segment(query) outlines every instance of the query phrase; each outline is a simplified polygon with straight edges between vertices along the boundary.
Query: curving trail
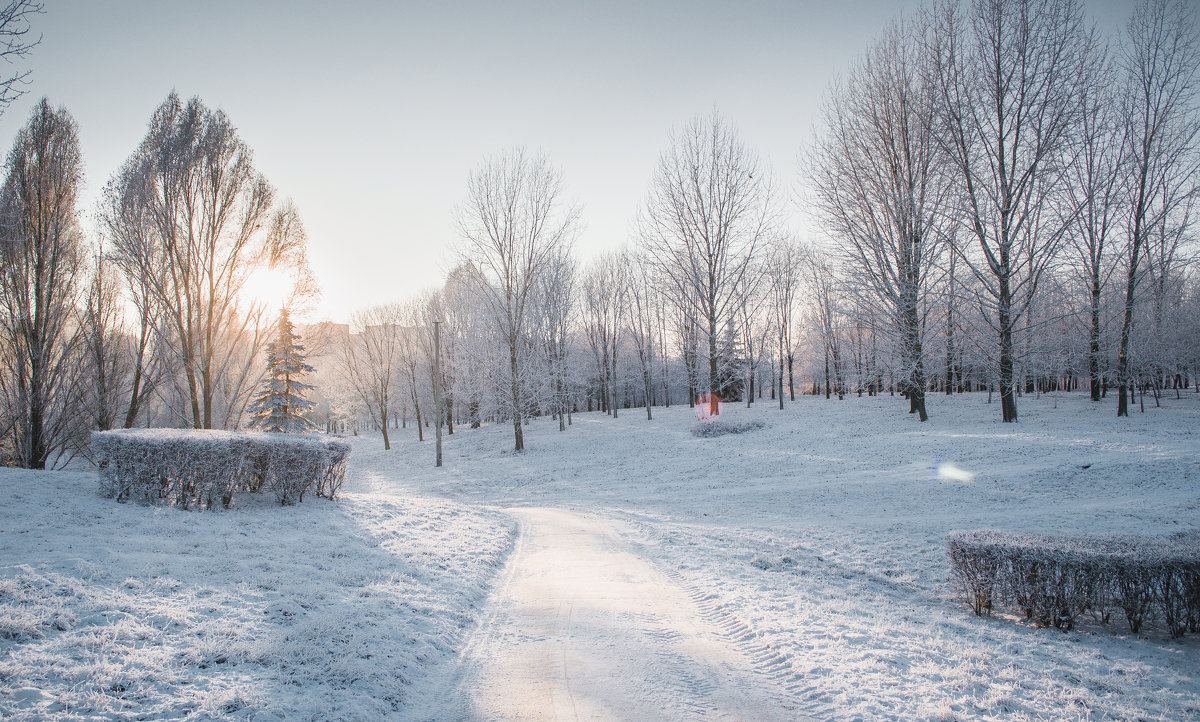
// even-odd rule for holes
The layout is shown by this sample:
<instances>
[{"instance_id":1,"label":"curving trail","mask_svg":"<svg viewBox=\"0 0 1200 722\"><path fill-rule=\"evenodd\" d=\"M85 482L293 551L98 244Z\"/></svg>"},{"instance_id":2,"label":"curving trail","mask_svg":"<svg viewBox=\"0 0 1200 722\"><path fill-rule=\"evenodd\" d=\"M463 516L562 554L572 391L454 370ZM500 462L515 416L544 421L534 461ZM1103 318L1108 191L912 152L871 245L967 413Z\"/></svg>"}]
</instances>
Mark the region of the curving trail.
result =
<instances>
[{"instance_id":1,"label":"curving trail","mask_svg":"<svg viewBox=\"0 0 1200 722\"><path fill-rule=\"evenodd\" d=\"M636 554L599 518L557 509L525 508L508 510L520 520L521 534L502 579L488 603L483 619L463 653L459 692L468 716L479 719L546 720L667 719L796 719L769 661L747 653L743 641L685 590Z\"/></svg>"}]
</instances>

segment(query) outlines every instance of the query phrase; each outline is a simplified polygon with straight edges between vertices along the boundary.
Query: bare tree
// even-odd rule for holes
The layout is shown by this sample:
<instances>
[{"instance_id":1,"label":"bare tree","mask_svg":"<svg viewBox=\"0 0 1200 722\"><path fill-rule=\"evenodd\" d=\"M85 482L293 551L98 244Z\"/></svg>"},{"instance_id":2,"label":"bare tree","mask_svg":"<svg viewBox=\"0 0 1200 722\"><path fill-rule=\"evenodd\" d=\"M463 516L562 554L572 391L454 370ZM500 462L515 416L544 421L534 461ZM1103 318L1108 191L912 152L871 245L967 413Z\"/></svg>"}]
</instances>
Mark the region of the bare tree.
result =
<instances>
[{"instance_id":1,"label":"bare tree","mask_svg":"<svg viewBox=\"0 0 1200 722\"><path fill-rule=\"evenodd\" d=\"M623 251L599 256L586 271L583 280L583 325L597 368L601 409L618 419L619 413L616 394L618 363L622 333L625 329L625 318L628 312L625 297L629 289L629 270Z\"/></svg>"},{"instance_id":2,"label":"bare tree","mask_svg":"<svg viewBox=\"0 0 1200 722\"><path fill-rule=\"evenodd\" d=\"M855 280L866 286L860 300L872 317L887 318L901 350L902 385L910 402L910 411L926 422L925 393L924 310L927 306L931 279L943 246L947 193L933 132L937 97L920 50L928 28L922 23L904 25L896 21L885 31L843 82L834 85L823 108L827 131L815 146L810 163L816 210L830 231Z\"/></svg>"},{"instance_id":3,"label":"bare tree","mask_svg":"<svg viewBox=\"0 0 1200 722\"><path fill-rule=\"evenodd\" d=\"M1178 327L1179 314L1175 311L1182 303L1185 275L1189 266L1198 260L1189 256L1189 246L1194 246L1195 237L1190 233L1196 210L1197 195L1192 188L1185 202L1176 206L1174 212L1157 225L1147 240L1145 270L1149 288L1149 336L1151 340L1149 352L1151 384L1157 406L1160 392L1165 386L1166 379L1178 369L1179 356L1174 329ZM1159 192L1166 195L1171 192L1170 186L1164 183ZM1164 197L1159 203L1168 202Z\"/></svg>"},{"instance_id":4,"label":"bare tree","mask_svg":"<svg viewBox=\"0 0 1200 722\"><path fill-rule=\"evenodd\" d=\"M281 258L302 259L296 252L295 219L287 206L272 215L273 189L253 165L252 153L222 110L211 111L196 97L184 105L173 92L154 114L144 140L108 185L102 224L114 232L111 240L120 265L134 285L144 280L160 315L158 331L169 336L187 387L188 421L196 428L235 425L261 372L255 361L270 329L265 304L247 297L247 281L258 268L277 263ZM293 263L288 266L299 284L306 269Z\"/></svg>"},{"instance_id":5,"label":"bare tree","mask_svg":"<svg viewBox=\"0 0 1200 722\"><path fill-rule=\"evenodd\" d=\"M398 335L399 346L396 361L403 376L416 418L419 441L424 441L423 421L428 419L428 405L424 406L427 412L422 415L422 387L425 374L419 372L428 371L431 390L435 379L433 372L433 343L431 318L427 311L433 301L431 293L410 300L399 308L395 331Z\"/></svg>"},{"instance_id":6,"label":"bare tree","mask_svg":"<svg viewBox=\"0 0 1200 722\"><path fill-rule=\"evenodd\" d=\"M825 398L829 399L835 392L841 400L844 396L843 373L840 332L840 311L838 304L837 280L827 255L820 249L813 246L805 246L801 252L816 316L816 330L821 342L824 359L823 369Z\"/></svg>"},{"instance_id":7,"label":"bare tree","mask_svg":"<svg viewBox=\"0 0 1200 722\"><path fill-rule=\"evenodd\" d=\"M377 306L355 313L351 320L352 336L340 349L338 369L342 377L382 431L385 450L391 449L388 431L389 414L394 398L394 372L400 360L400 310L394 306Z\"/></svg>"},{"instance_id":8,"label":"bare tree","mask_svg":"<svg viewBox=\"0 0 1200 722\"><path fill-rule=\"evenodd\" d=\"M1068 235L1076 266L1087 290L1088 304L1088 371L1091 399L1099 402L1101 395L1101 379L1102 295L1114 268L1109 240L1117 228L1121 196L1121 154L1123 146L1122 134L1126 129L1121 122L1119 110L1120 98L1113 66L1107 50L1095 48L1089 58L1085 76L1088 80L1081 88L1076 129L1073 140L1076 146L1070 171L1071 181L1065 186L1070 198L1069 208L1078 209Z\"/></svg>"},{"instance_id":9,"label":"bare tree","mask_svg":"<svg viewBox=\"0 0 1200 722\"><path fill-rule=\"evenodd\" d=\"M78 428L82 336L75 315L81 289L78 281L84 262L76 205L83 174L76 122L64 108L53 109L45 98L33 109L28 122L18 133L7 159L8 172L0 197L0 335L3 339L5 367L0 375L0 397L15 464L41 470L68 452Z\"/></svg>"},{"instance_id":10,"label":"bare tree","mask_svg":"<svg viewBox=\"0 0 1200 722\"><path fill-rule=\"evenodd\" d=\"M1018 420L1014 384L1014 332L1072 219L1070 214L1053 214L1045 208L1063 191L1067 145L1079 104L1078 97L1085 74L1089 40L1082 30L1082 15L1076 0L974 0L965 12L957 3L940 6L931 25L931 59L940 97L939 144L954 167L963 197L965 223L977 247L975 254L963 247L957 249L984 291L981 301L989 307L989 321L999 340L999 381L1003 422Z\"/></svg>"},{"instance_id":11,"label":"bare tree","mask_svg":"<svg viewBox=\"0 0 1200 722\"><path fill-rule=\"evenodd\" d=\"M454 434L452 382L453 376L449 369L450 365L447 360L453 358L455 347L454 334L447 325L448 311L445 294L440 291L432 291L420 295L415 302L417 306L409 311L409 318L406 323L416 323L414 331L418 331L422 349L422 356L430 382L431 395L436 388L440 387L442 395L442 404L440 416L435 415L435 420L439 426L446 426L450 435ZM440 332L440 350L442 361L440 369L437 363L437 350L435 346L435 326L438 322L442 325Z\"/></svg>"},{"instance_id":12,"label":"bare tree","mask_svg":"<svg viewBox=\"0 0 1200 722\"><path fill-rule=\"evenodd\" d=\"M669 350L669 333L672 305L660 281L656 281L654 315L655 321L656 335L658 342L659 377L661 381L660 386L663 393L662 398L666 409L671 407L671 374L672 360Z\"/></svg>"},{"instance_id":13,"label":"bare tree","mask_svg":"<svg viewBox=\"0 0 1200 722\"><path fill-rule=\"evenodd\" d=\"M699 359L700 331L695 318L691 313L690 304L671 288L664 289L670 301L671 319L679 353L683 363L687 382L689 408L693 408L699 399L698 389L700 388Z\"/></svg>"},{"instance_id":14,"label":"bare tree","mask_svg":"<svg viewBox=\"0 0 1200 722\"><path fill-rule=\"evenodd\" d=\"M569 253L564 249L551 259L544 272L538 277L538 307L542 317L543 341L550 377L552 409L559 423L559 430L564 432L571 419L568 367L571 331L575 314L576 263Z\"/></svg>"},{"instance_id":15,"label":"bare tree","mask_svg":"<svg viewBox=\"0 0 1200 722\"><path fill-rule=\"evenodd\" d=\"M792 333L793 315L800 285L802 257L794 241L790 236L781 236L772 242L769 248L766 269L771 301L770 306L771 322L775 332L778 354L777 384L779 408L783 410L785 359L790 402L795 400Z\"/></svg>"},{"instance_id":16,"label":"bare tree","mask_svg":"<svg viewBox=\"0 0 1200 722\"><path fill-rule=\"evenodd\" d=\"M443 290L447 337L452 337L447 346L449 350L445 363L453 397L465 407L467 420L471 428L479 428L482 423L493 369L496 365L491 358L497 345L494 339L496 325L487 317L489 313L481 288L487 283L472 264L464 263L452 270Z\"/></svg>"},{"instance_id":17,"label":"bare tree","mask_svg":"<svg viewBox=\"0 0 1200 722\"><path fill-rule=\"evenodd\" d=\"M629 294L632 304L629 310L629 329L641 370L647 420L652 420L653 388L653 374L655 367L655 351L658 344L656 336L657 326L657 290L650 269L650 264L644 261L630 262L632 258L627 255L625 265L630 267L628 282Z\"/></svg>"},{"instance_id":18,"label":"bare tree","mask_svg":"<svg viewBox=\"0 0 1200 722\"><path fill-rule=\"evenodd\" d=\"M755 248L774 233L779 220L765 166L738 138L733 127L714 111L710 116L696 118L671 134L668 147L660 156L647 200L639 215L639 233L645 250L677 301L707 340L710 413L719 414L717 395L720 382L719 336L725 323L735 315Z\"/></svg>"},{"instance_id":19,"label":"bare tree","mask_svg":"<svg viewBox=\"0 0 1200 722\"><path fill-rule=\"evenodd\" d=\"M746 274L740 294L740 299L735 316L740 334L741 349L745 356L744 369L744 385L747 408L752 405L756 391L756 379L761 367L761 362L765 357L763 353L771 331L769 318L765 317L764 310L768 305L769 294L763 292L762 272L756 263L751 273Z\"/></svg>"},{"instance_id":20,"label":"bare tree","mask_svg":"<svg viewBox=\"0 0 1200 722\"><path fill-rule=\"evenodd\" d=\"M524 450L522 376L521 357L523 353L525 328L528 321L528 304L538 276L549 260L572 242L579 216L579 209L562 207L562 174L543 156L530 157L524 149L518 148L486 162L468 176L466 201L457 209L456 218L459 231L465 242L464 254L488 281L481 289L508 350L508 402L514 429L515 451Z\"/></svg>"},{"instance_id":21,"label":"bare tree","mask_svg":"<svg viewBox=\"0 0 1200 722\"><path fill-rule=\"evenodd\" d=\"M41 35L36 40L31 37L30 17L43 12L43 3L32 0L9 0L0 9L0 58L11 65L26 58L41 41ZM0 79L0 114L25 92L21 87L26 84L31 71L16 69L8 76Z\"/></svg>"},{"instance_id":22,"label":"bare tree","mask_svg":"<svg viewBox=\"0 0 1200 722\"><path fill-rule=\"evenodd\" d=\"M1137 288L1141 275L1140 263L1147 251L1148 239L1191 203L1197 191L1197 139L1200 135L1200 124L1195 105L1200 47L1195 20L1184 1L1143 0L1136 8L1128 24L1129 39L1122 57L1126 82L1123 108L1127 226L1125 303L1118 355L1117 373L1119 385L1118 416L1128 416L1127 390L1131 389L1130 348Z\"/></svg>"},{"instance_id":23,"label":"bare tree","mask_svg":"<svg viewBox=\"0 0 1200 722\"><path fill-rule=\"evenodd\" d=\"M155 291L156 279L142 272L141 254L107 253L105 260L117 267L125 281L127 298L136 314L136 330L132 331L132 368L123 427L131 428L165 378L176 371L170 365L175 356L166 346L167 334L159 331L165 328L160 303ZM117 179L110 179L105 188L96 215L101 234L122 249L137 248L152 234L149 209L142 204L126 202L116 187Z\"/></svg>"},{"instance_id":24,"label":"bare tree","mask_svg":"<svg viewBox=\"0 0 1200 722\"><path fill-rule=\"evenodd\" d=\"M131 376L131 359L124 327L118 272L109 266L101 245L96 249L90 282L87 289L81 324L87 361L89 383L85 385L88 406L93 427L103 431L116 427L121 402L124 396L126 385Z\"/></svg>"}]
</instances>

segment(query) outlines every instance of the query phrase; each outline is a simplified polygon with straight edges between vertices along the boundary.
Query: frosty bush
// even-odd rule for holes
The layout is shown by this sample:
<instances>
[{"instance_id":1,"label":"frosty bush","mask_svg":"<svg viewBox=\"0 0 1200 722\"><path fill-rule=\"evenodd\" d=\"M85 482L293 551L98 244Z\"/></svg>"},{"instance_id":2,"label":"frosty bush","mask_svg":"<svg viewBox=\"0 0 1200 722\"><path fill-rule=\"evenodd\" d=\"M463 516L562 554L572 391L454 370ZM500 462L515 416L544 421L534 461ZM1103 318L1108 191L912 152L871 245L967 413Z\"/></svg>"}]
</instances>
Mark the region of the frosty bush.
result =
<instances>
[{"instance_id":1,"label":"frosty bush","mask_svg":"<svg viewBox=\"0 0 1200 722\"><path fill-rule=\"evenodd\" d=\"M692 430L692 435L703 438L708 438L731 434L739 434L763 428L767 425L762 421L757 419L738 421L732 421L717 418L711 421L697 423Z\"/></svg>"},{"instance_id":2,"label":"frosty bush","mask_svg":"<svg viewBox=\"0 0 1200 722\"><path fill-rule=\"evenodd\" d=\"M333 500L340 489L351 449L345 442L308 436L237 432L168 429L138 430L92 432L92 446L99 472L101 494L122 501L133 499L187 509L197 506L210 509L218 502L226 508L231 507L235 493L271 490L280 504L298 503L309 490Z\"/></svg>"},{"instance_id":3,"label":"frosty bush","mask_svg":"<svg viewBox=\"0 0 1200 722\"><path fill-rule=\"evenodd\" d=\"M946 538L954 576L976 615L990 614L995 604L1019 610L1037 625L1071 629L1079 615L1090 611L1105 624L1115 608L1124 612L1131 631L1137 633L1149 615L1159 613L1173 638L1200 630L1200 534L1177 535L1166 540L1139 536L1062 536L1015 534L991 530L953 531Z\"/></svg>"}]
</instances>

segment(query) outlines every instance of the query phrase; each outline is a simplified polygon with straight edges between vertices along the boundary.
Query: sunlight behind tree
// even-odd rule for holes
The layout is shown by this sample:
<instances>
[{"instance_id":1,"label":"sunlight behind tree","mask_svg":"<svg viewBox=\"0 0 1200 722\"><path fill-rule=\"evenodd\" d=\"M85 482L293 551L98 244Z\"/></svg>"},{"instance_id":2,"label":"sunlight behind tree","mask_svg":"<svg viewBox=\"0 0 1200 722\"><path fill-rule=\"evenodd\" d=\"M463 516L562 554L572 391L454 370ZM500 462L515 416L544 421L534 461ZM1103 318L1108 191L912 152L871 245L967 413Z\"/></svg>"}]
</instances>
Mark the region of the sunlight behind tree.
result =
<instances>
[{"instance_id":1,"label":"sunlight behind tree","mask_svg":"<svg viewBox=\"0 0 1200 722\"><path fill-rule=\"evenodd\" d=\"M294 294L296 283L293 273L282 267L259 267L248 277L243 289L243 297L248 303L264 307L269 311L273 312L286 307Z\"/></svg>"}]
</instances>

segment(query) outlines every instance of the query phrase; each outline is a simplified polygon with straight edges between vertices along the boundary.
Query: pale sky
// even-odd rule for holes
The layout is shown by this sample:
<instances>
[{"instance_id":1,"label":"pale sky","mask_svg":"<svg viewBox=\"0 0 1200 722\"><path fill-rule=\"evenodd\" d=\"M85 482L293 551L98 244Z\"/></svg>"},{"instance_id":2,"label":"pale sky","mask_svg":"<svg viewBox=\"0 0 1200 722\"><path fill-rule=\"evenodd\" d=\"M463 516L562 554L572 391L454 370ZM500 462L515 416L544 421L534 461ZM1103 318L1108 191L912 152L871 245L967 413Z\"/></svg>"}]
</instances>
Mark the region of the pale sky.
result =
<instances>
[{"instance_id":1,"label":"pale sky","mask_svg":"<svg viewBox=\"0 0 1200 722\"><path fill-rule=\"evenodd\" d=\"M152 112L172 90L225 110L255 154L256 164L283 197L293 198L306 224L311 261L324 293L312 320L345 321L356 308L403 299L439 283L453 262L457 239L451 211L463 198L467 174L489 156L518 145L544 152L562 169L568 198L582 204L584 227L576 248L583 259L630 242L630 226L671 128L715 107L736 126L743 140L771 164L785 192L797 185L796 154L810 139L822 95L834 75L845 70L894 16L919 4L908 0L729 2L104 2L46 0L46 13L33 19L44 40L27 62L33 73L28 93L0 118L0 141L5 151L41 96L69 109L79 124L87 176L83 211L90 214L105 182L141 141ZM1131 4L1122 0L1092 0L1087 8L1105 30L1121 26ZM802 213L790 202L794 228L802 228Z\"/></svg>"}]
</instances>

